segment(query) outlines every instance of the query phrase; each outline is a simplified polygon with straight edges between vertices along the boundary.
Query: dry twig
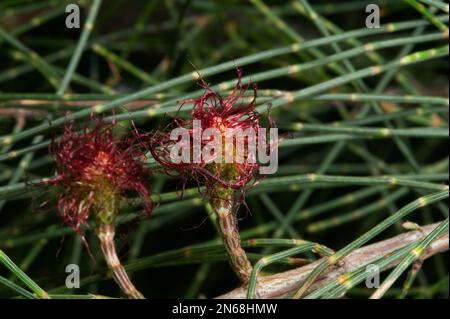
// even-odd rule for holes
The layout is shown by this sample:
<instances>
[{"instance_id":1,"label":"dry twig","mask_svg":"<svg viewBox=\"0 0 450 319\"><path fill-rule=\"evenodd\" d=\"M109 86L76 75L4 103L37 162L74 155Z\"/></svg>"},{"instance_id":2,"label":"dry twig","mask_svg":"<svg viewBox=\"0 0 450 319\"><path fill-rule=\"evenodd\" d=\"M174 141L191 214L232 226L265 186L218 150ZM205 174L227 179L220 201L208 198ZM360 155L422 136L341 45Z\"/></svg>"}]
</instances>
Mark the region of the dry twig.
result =
<instances>
[{"instance_id":1,"label":"dry twig","mask_svg":"<svg viewBox=\"0 0 450 319\"><path fill-rule=\"evenodd\" d=\"M340 265L334 266L315 282L308 291L312 291L322 285L335 279L342 274L352 271L362 266L368 265L378 259L388 255L397 250L405 246L421 239L432 231L439 223L429 225L425 226L418 230L405 233L386 240L375 243L361 248L354 251L344 258ZM286 297L293 292L298 289L300 284L322 259L305 266L273 275L260 278L258 282L257 291L259 297L265 299ZM449 250L449 238L448 233L431 244L422 259L426 259L435 254ZM220 299L239 299L246 298L246 289L241 287L217 297ZM383 270L394 267L398 261L396 261Z\"/></svg>"}]
</instances>

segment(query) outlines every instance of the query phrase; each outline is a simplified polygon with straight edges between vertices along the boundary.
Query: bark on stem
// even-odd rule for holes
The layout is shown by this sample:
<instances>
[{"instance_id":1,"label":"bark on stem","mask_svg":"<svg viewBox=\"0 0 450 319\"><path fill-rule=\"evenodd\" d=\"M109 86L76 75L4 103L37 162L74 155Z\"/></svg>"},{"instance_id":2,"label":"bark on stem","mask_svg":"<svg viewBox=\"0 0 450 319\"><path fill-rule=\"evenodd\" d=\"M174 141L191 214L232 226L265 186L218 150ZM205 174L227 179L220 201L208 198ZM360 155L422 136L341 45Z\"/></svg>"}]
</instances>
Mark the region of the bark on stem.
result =
<instances>
[{"instance_id":1,"label":"bark on stem","mask_svg":"<svg viewBox=\"0 0 450 319\"><path fill-rule=\"evenodd\" d=\"M240 236L238 231L234 197L230 194L226 199L217 199L212 201L212 206L218 218L218 222L223 242L229 257L229 261L234 271L244 286L248 284L252 270L252 266L247 257L245 252L241 246Z\"/></svg>"},{"instance_id":2,"label":"bark on stem","mask_svg":"<svg viewBox=\"0 0 450 319\"><path fill-rule=\"evenodd\" d=\"M390 254L396 250L421 239L432 231L439 223L428 225L420 228L420 230L408 232L383 241L359 248L351 253L342 260L342 265L333 266L316 281L308 291L309 293L322 285L336 279L341 275L354 270L362 266L367 265L376 260ZM301 283L305 280L308 275L322 260L321 259L306 266L280 273L260 278L257 289L259 297L263 299L280 298L288 297L292 292L296 291ZM423 260L440 252L449 250L449 235L447 234L434 241L424 253ZM240 287L236 289L218 297L220 299L242 299L246 298L246 288ZM398 264L398 259L383 270L391 268Z\"/></svg>"},{"instance_id":3,"label":"bark on stem","mask_svg":"<svg viewBox=\"0 0 450 319\"><path fill-rule=\"evenodd\" d=\"M115 235L115 226L108 224L103 224L97 227L97 235L100 241L103 254L109 269L112 271L114 279L123 292L131 299L146 299L135 287L129 278L117 255L115 247L114 239Z\"/></svg>"}]
</instances>

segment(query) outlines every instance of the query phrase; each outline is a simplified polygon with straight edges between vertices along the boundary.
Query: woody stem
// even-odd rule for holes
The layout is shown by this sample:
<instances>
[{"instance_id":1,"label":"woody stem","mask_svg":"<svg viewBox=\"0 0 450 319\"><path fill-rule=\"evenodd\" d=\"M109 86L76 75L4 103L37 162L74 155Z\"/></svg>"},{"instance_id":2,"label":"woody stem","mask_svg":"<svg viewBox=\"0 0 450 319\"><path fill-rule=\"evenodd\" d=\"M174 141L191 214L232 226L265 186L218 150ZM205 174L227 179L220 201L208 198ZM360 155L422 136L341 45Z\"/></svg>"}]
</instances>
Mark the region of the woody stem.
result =
<instances>
[{"instance_id":1,"label":"woody stem","mask_svg":"<svg viewBox=\"0 0 450 319\"><path fill-rule=\"evenodd\" d=\"M115 226L111 224L100 224L97 228L97 235L100 241L102 250L104 257L109 269L112 271L114 279L123 292L131 299L146 299L135 287L129 278L127 274L125 269L121 263L118 257L116 252L114 240L115 234Z\"/></svg>"},{"instance_id":2,"label":"woody stem","mask_svg":"<svg viewBox=\"0 0 450 319\"><path fill-rule=\"evenodd\" d=\"M247 257L245 252L241 246L240 236L238 231L234 197L232 191L227 194L226 198L215 199L211 201L212 206L218 218L219 227L223 242L229 257L229 261L234 271L241 281L244 286L249 282L252 270L252 266Z\"/></svg>"}]
</instances>

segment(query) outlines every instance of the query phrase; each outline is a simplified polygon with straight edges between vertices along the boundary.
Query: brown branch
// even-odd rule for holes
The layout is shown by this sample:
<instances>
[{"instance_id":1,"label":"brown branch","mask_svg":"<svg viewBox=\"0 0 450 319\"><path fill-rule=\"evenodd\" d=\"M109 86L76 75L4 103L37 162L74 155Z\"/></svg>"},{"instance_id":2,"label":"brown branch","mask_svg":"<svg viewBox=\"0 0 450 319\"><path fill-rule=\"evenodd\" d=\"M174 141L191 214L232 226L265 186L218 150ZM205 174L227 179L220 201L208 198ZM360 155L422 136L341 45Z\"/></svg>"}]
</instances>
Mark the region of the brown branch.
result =
<instances>
[{"instance_id":1,"label":"brown branch","mask_svg":"<svg viewBox=\"0 0 450 319\"><path fill-rule=\"evenodd\" d=\"M309 292L326 283L336 279L339 276L363 266L368 265L380 258L384 257L405 246L421 239L432 231L439 223L425 226L418 230L405 233L386 240L362 247L354 251L345 257L340 265L333 266L326 272L310 287ZM257 292L259 297L264 299L269 298L281 298L286 297L298 289L301 282L305 280L307 276L323 259L320 259L306 266L273 275L263 277L258 280ZM447 233L433 242L425 252L424 259L438 253L449 250L449 237ZM216 298L223 299L242 299L246 297L246 289L241 287ZM391 268L398 264L398 259L383 270Z\"/></svg>"},{"instance_id":2,"label":"brown branch","mask_svg":"<svg viewBox=\"0 0 450 319\"><path fill-rule=\"evenodd\" d=\"M117 255L114 241L115 233L115 226L110 224L102 224L97 227L97 235L100 241L101 245L101 249L108 267L112 272L114 279L123 292L130 298L135 299L145 299L145 297L136 289L134 285L131 281L125 269L119 259Z\"/></svg>"}]
</instances>

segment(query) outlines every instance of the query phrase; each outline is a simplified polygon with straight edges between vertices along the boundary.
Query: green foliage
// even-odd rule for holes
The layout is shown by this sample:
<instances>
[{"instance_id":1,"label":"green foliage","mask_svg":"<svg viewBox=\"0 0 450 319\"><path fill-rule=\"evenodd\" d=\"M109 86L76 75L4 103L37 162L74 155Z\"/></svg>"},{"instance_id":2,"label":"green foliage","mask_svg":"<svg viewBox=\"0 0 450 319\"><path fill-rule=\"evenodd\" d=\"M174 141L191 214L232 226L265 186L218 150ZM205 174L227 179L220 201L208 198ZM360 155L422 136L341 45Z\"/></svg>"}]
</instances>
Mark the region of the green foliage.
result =
<instances>
[{"instance_id":1,"label":"green foliage","mask_svg":"<svg viewBox=\"0 0 450 319\"><path fill-rule=\"evenodd\" d=\"M46 148L68 118L83 123L93 112L119 122L123 130L129 129L133 120L138 128L149 131L164 124L164 115L179 112L179 101L199 96L203 91L195 84L199 74L216 90L226 93L236 84L236 65L244 70L243 82L258 82L257 109L264 114L269 109L281 131L292 134L281 141L278 173L264 179L246 194L248 209L241 207L239 225L243 246L255 267L246 297L257 297L257 277L282 272L325 256L292 296L309 298L366 297L448 298L448 262L444 253L425 261L420 256L438 238L448 234L448 83L448 3L438 0L372 1L382 8L381 28L365 28L367 1L252 0L248 1L121 1L75 1L81 6L83 29L66 29L65 1L39 0L5 0L0 5L0 297L43 298L68 298L121 297L104 263L92 227L84 230L96 263L90 257L78 235L61 225L56 215L54 190L38 185L52 176L54 169ZM133 197L120 209L118 238L119 256L146 297L214 297L238 286L227 260L212 213L195 184L188 184L181 200L179 180L165 176L151 158L147 164L156 170L152 181L153 199L159 203L151 218L136 225L130 223L143 206ZM374 262L383 269L394 262L398 266L383 273L379 290L365 288L365 266L342 275L345 280L328 282L312 291L306 290L321 273L361 246L403 233L405 220L424 225L442 221L430 234ZM81 265L81 289L69 289L65 286L67 264ZM179 114L185 116L186 107Z\"/></svg>"}]
</instances>

